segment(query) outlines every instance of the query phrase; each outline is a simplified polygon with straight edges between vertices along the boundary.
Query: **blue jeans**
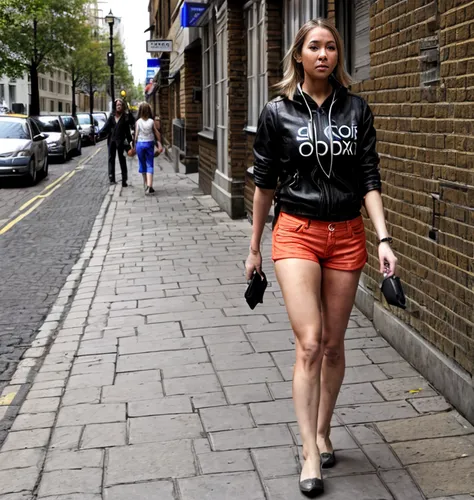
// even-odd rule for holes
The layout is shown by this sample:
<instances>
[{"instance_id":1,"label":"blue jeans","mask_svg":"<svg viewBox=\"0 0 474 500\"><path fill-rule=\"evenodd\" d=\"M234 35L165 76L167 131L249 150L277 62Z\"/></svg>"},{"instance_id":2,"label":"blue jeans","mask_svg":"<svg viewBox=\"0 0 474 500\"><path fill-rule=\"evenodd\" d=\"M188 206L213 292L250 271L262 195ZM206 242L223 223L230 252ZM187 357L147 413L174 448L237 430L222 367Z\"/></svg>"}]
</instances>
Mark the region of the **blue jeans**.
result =
<instances>
[{"instance_id":1,"label":"blue jeans","mask_svg":"<svg viewBox=\"0 0 474 500\"><path fill-rule=\"evenodd\" d=\"M138 171L142 174L146 173L150 174L154 174L154 141L150 141L142 142L138 141L136 145L136 150L139 162L139 167Z\"/></svg>"}]
</instances>

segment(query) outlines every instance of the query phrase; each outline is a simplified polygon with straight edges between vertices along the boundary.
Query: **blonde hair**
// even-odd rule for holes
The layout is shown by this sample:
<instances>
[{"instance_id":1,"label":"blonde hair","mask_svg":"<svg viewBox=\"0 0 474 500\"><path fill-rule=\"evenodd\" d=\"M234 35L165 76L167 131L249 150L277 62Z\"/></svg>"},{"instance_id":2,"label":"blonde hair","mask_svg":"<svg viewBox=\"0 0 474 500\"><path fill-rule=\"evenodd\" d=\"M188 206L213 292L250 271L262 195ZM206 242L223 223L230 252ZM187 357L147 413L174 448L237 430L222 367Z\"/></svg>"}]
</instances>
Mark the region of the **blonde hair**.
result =
<instances>
[{"instance_id":1,"label":"blonde hair","mask_svg":"<svg viewBox=\"0 0 474 500\"><path fill-rule=\"evenodd\" d=\"M138 113L138 118L140 119L146 120L152 118L153 113L152 112L151 106L146 102L142 102L139 106Z\"/></svg>"},{"instance_id":2,"label":"blonde hair","mask_svg":"<svg viewBox=\"0 0 474 500\"><path fill-rule=\"evenodd\" d=\"M326 19L318 18L307 22L301 27L296 36L291 47L286 54L283 61L284 69L284 75L282 80L274 86L280 94L290 99L292 99L297 89L297 85L304 81L304 69L302 63L297 63L297 58L301 56L303 45L307 34L312 30L319 27L328 30L334 37L338 53L338 61L333 73L335 77L343 86L347 87L351 82L351 78L345 69L344 64L344 45L341 36L333 24Z\"/></svg>"}]
</instances>

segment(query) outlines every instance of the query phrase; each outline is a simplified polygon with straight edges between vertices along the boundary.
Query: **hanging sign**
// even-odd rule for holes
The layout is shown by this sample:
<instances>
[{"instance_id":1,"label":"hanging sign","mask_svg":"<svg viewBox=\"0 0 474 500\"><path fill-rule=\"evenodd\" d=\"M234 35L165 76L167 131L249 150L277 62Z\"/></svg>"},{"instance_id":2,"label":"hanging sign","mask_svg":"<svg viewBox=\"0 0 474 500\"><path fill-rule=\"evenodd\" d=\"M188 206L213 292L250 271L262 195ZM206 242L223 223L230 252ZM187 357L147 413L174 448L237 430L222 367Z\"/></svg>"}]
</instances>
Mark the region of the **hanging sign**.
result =
<instances>
[{"instance_id":1,"label":"hanging sign","mask_svg":"<svg viewBox=\"0 0 474 500\"><path fill-rule=\"evenodd\" d=\"M146 44L146 48L147 52L172 52L173 50L173 41L171 40L147 40Z\"/></svg>"},{"instance_id":2,"label":"hanging sign","mask_svg":"<svg viewBox=\"0 0 474 500\"><path fill-rule=\"evenodd\" d=\"M189 2L184 2L181 11L181 27L195 27L199 25L199 22L209 6L201 3Z\"/></svg>"}]
</instances>

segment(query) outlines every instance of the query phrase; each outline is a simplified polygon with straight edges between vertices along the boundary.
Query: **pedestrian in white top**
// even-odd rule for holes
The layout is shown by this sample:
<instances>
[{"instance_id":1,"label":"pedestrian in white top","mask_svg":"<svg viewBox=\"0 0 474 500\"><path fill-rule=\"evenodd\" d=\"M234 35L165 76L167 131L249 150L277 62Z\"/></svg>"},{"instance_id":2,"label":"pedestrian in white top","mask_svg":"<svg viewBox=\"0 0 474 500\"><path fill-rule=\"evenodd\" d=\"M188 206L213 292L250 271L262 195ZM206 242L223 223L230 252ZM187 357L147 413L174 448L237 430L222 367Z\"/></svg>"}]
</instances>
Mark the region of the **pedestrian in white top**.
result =
<instances>
[{"instance_id":1,"label":"pedestrian in white top","mask_svg":"<svg viewBox=\"0 0 474 500\"><path fill-rule=\"evenodd\" d=\"M161 137L152 118L152 110L148 103L144 102L139 105L138 118L135 127L135 136L136 150L139 162L139 172L143 175L145 190L145 194L151 194L155 192L153 188L154 160L155 139L158 146L158 151L162 152Z\"/></svg>"}]
</instances>

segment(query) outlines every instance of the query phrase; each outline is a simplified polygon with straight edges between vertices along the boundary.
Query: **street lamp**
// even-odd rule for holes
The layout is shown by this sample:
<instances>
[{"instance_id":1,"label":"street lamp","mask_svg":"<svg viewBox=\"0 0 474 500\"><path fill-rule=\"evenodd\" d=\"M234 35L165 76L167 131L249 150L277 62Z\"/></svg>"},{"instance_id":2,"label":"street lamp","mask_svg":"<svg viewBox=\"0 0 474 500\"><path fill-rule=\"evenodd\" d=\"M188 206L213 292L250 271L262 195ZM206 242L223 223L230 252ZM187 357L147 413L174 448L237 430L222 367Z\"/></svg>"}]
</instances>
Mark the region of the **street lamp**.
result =
<instances>
[{"instance_id":1,"label":"street lamp","mask_svg":"<svg viewBox=\"0 0 474 500\"><path fill-rule=\"evenodd\" d=\"M109 25L110 31L110 50L107 56L108 60L108 64L110 68L110 80L112 107L113 109L115 99L114 84L114 63L113 40L113 29L115 18L110 9L109 14L104 18Z\"/></svg>"}]
</instances>

